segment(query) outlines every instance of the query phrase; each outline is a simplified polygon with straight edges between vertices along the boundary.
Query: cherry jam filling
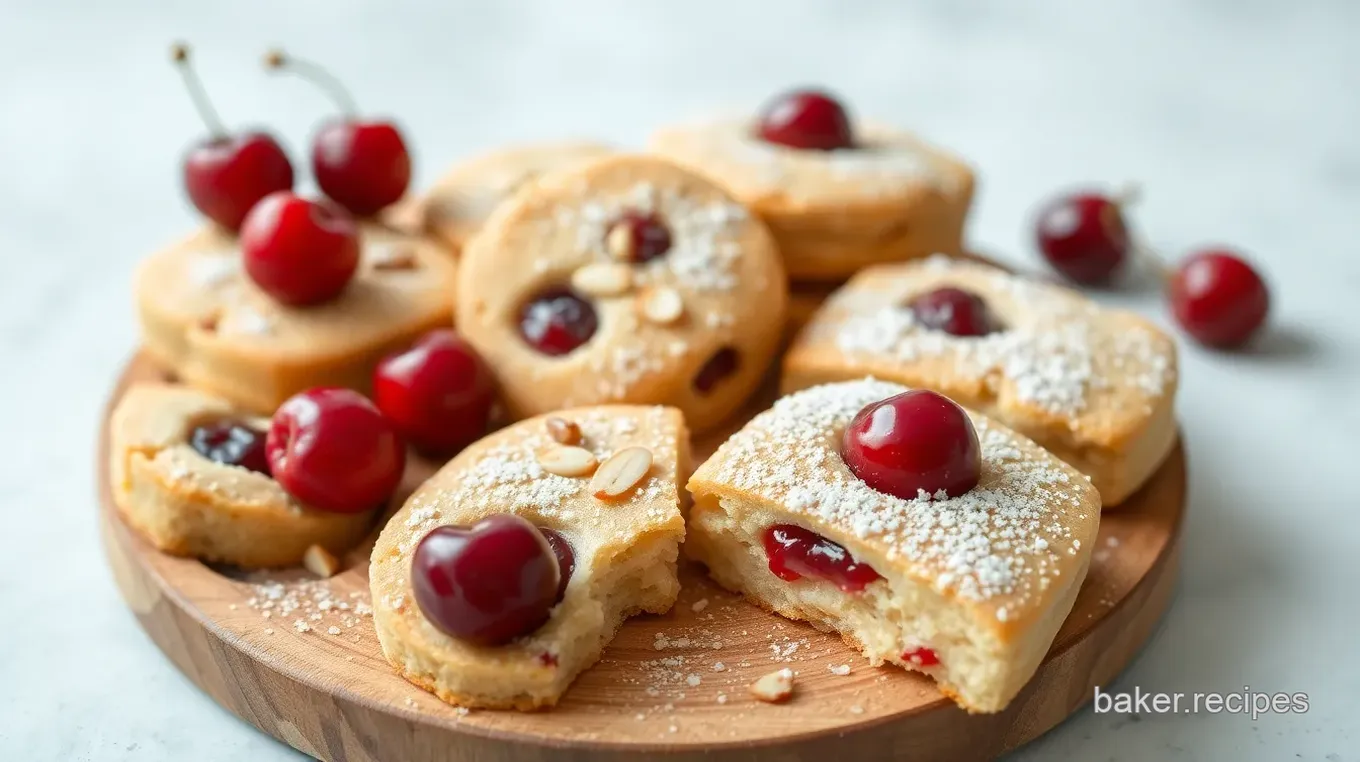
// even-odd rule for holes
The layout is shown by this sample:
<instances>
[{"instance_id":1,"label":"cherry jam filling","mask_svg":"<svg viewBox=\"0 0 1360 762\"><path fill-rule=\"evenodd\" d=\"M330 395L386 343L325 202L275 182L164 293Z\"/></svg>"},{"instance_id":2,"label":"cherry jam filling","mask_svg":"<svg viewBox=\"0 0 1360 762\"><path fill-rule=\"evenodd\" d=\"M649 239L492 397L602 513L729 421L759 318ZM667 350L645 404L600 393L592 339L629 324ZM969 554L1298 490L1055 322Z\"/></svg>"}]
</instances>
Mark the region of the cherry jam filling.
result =
<instances>
[{"instance_id":1,"label":"cherry jam filling","mask_svg":"<svg viewBox=\"0 0 1360 762\"><path fill-rule=\"evenodd\" d=\"M916 296L907 304L916 321L930 329L941 331L957 336L983 336L1000 330L1000 326L981 297L968 291L954 287L943 287Z\"/></svg>"},{"instance_id":2,"label":"cherry jam filling","mask_svg":"<svg viewBox=\"0 0 1360 762\"><path fill-rule=\"evenodd\" d=\"M607 241L618 235L620 230L626 231L623 248L627 260L636 263L644 263L667 253L672 246L672 238L670 228L656 215L637 212L628 212L619 217L609 228L606 234Z\"/></svg>"},{"instance_id":3,"label":"cherry jam filling","mask_svg":"<svg viewBox=\"0 0 1360 762\"><path fill-rule=\"evenodd\" d=\"M519 318L519 327L521 335L528 344L543 353L552 356L565 355L580 347L592 338L598 327L598 317L590 303L568 289L558 288L543 292L523 306Z\"/></svg>"},{"instance_id":4,"label":"cherry jam filling","mask_svg":"<svg viewBox=\"0 0 1360 762\"><path fill-rule=\"evenodd\" d=\"M938 655L934 650L924 647L920 647L903 652L902 659L916 666L923 667L937 666L940 662Z\"/></svg>"},{"instance_id":5,"label":"cherry jam filling","mask_svg":"<svg viewBox=\"0 0 1360 762\"><path fill-rule=\"evenodd\" d=\"M558 562L560 573L560 579L557 591L555 603L563 600L567 586L574 571L575 565L574 551L568 541L556 530L540 527L539 531L547 541ZM556 663L555 656L552 663Z\"/></svg>"},{"instance_id":6,"label":"cherry jam filling","mask_svg":"<svg viewBox=\"0 0 1360 762\"><path fill-rule=\"evenodd\" d=\"M192 448L202 456L214 462L243 468L266 475L271 474L266 453L266 434L239 421L224 420L195 427L190 434L189 441Z\"/></svg>"},{"instance_id":7,"label":"cherry jam filling","mask_svg":"<svg viewBox=\"0 0 1360 762\"><path fill-rule=\"evenodd\" d=\"M832 582L846 593L857 593L881 577L871 566L856 561L845 548L814 532L795 525L780 524L771 526L765 531L763 541L771 572L784 581L795 581L805 576Z\"/></svg>"},{"instance_id":8,"label":"cherry jam filling","mask_svg":"<svg viewBox=\"0 0 1360 762\"><path fill-rule=\"evenodd\" d=\"M718 383L735 373L739 367L739 356L736 350L730 347L723 347L716 352L700 369L694 378L693 383L695 390L701 394L708 394L716 387Z\"/></svg>"}]
</instances>

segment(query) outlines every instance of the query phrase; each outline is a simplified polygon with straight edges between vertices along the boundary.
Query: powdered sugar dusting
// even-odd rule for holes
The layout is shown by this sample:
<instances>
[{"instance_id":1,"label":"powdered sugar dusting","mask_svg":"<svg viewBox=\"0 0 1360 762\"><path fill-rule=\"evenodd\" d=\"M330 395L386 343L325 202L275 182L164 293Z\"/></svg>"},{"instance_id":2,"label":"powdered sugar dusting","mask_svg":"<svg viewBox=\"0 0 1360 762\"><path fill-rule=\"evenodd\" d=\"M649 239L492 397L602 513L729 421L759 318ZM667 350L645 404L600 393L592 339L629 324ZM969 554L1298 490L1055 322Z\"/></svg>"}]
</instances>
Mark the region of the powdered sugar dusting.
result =
<instances>
[{"instance_id":1,"label":"powdered sugar dusting","mask_svg":"<svg viewBox=\"0 0 1360 762\"><path fill-rule=\"evenodd\" d=\"M937 588L974 601L1010 595L1010 614L1040 588L1039 579L1057 575L1068 563L1059 554L1074 546L1072 527L1081 524L1076 517L1090 511L1095 492L1067 466L978 415L973 418L982 448L983 466L980 485L958 498L922 495L914 500L902 500L873 490L850 472L839 455L839 436L855 414L866 405L906 390L900 386L870 379L815 387L783 398L721 447L709 464L716 464L716 473L701 476L786 506L789 510L843 529L844 533L881 544L888 558L903 558L935 580Z\"/></svg>"}]
</instances>

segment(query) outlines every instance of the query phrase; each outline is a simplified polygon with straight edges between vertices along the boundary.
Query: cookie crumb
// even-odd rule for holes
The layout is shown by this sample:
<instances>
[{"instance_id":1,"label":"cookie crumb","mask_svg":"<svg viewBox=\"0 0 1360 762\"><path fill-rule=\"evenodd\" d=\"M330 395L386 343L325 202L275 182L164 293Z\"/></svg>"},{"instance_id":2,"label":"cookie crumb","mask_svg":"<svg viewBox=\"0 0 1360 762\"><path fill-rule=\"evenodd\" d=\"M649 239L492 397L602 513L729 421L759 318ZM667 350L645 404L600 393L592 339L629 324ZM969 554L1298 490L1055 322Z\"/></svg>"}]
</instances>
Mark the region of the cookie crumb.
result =
<instances>
[{"instance_id":1,"label":"cookie crumb","mask_svg":"<svg viewBox=\"0 0 1360 762\"><path fill-rule=\"evenodd\" d=\"M793 670L786 668L765 675L750 685L750 691L756 699L769 703L780 703L786 701L793 695Z\"/></svg>"},{"instance_id":2,"label":"cookie crumb","mask_svg":"<svg viewBox=\"0 0 1360 762\"><path fill-rule=\"evenodd\" d=\"M696 613L702 612L708 606L709 602L707 598L704 598L694 603L691 607L692 611Z\"/></svg>"},{"instance_id":3,"label":"cookie crumb","mask_svg":"<svg viewBox=\"0 0 1360 762\"><path fill-rule=\"evenodd\" d=\"M840 665L829 665L828 668L833 675L844 676L851 674L851 668L849 664L842 664Z\"/></svg>"}]
</instances>

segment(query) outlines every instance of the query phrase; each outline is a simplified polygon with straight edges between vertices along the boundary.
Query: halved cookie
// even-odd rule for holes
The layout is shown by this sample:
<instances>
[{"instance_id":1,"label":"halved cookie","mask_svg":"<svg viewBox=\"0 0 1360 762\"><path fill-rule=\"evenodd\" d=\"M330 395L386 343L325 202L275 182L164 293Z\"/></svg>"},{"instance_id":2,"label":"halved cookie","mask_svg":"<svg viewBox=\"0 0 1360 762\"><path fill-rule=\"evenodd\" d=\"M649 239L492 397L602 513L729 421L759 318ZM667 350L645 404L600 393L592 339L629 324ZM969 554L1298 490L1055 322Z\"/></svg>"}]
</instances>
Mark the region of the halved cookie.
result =
<instances>
[{"instance_id":1,"label":"halved cookie","mask_svg":"<svg viewBox=\"0 0 1360 762\"><path fill-rule=\"evenodd\" d=\"M1090 477L1108 508L1124 501L1156 471L1177 440L1173 406L1177 382L1177 358L1174 342L1150 322L1130 312L1103 308L1073 290L1016 276L984 264L942 257L866 269L830 298L794 342L784 359L782 389L787 392L828 382L871 376L915 387L933 389L1028 436Z\"/></svg>"},{"instance_id":2,"label":"halved cookie","mask_svg":"<svg viewBox=\"0 0 1360 762\"><path fill-rule=\"evenodd\" d=\"M423 485L389 521L373 550L370 575L375 624L386 657L406 679L460 706L527 709L553 705L581 671L594 663L626 617L642 612L663 613L671 607L680 589L675 566L685 529L681 515L679 485L690 469L688 433L679 411L668 407L604 406L568 410L519 422L470 445ZM560 575L549 580L517 566L512 573L475 565L499 563L525 546L495 548L455 569L451 553L476 553L470 536L515 528L515 524L538 527L557 554ZM447 534L443 559L425 559L421 548ZM532 595L545 585L553 589L534 617ZM505 595L506 579L511 587L530 586L523 594ZM544 556L530 545L529 556Z\"/></svg>"},{"instance_id":3,"label":"halved cookie","mask_svg":"<svg viewBox=\"0 0 1360 762\"><path fill-rule=\"evenodd\" d=\"M868 486L846 462L842 446L845 430L865 407L909 390L895 384L864 380L815 387L783 398L737 433L694 473L687 486L695 499L689 515L686 554L705 564L716 581L775 613L837 632L876 665L886 661L931 675L947 695L972 712L1002 710L1034 673L1071 608L1088 567L1101 513L1098 495L1083 476L1029 440L979 414L952 408L971 422L977 441L976 485L952 498L938 492L903 500ZM867 429L872 436L884 436L881 425L902 425L888 416Z\"/></svg>"},{"instance_id":4,"label":"halved cookie","mask_svg":"<svg viewBox=\"0 0 1360 762\"><path fill-rule=\"evenodd\" d=\"M290 566L300 562L309 547L316 544L338 555L360 540L372 522L374 512L334 513L312 509L294 500L267 472L263 447L269 420L248 415L224 399L191 388L144 383L129 389L113 412L110 424L111 484L115 504L125 521L161 551L249 568Z\"/></svg>"},{"instance_id":5,"label":"halved cookie","mask_svg":"<svg viewBox=\"0 0 1360 762\"><path fill-rule=\"evenodd\" d=\"M446 326L451 322L455 267L450 257L428 239L406 235L372 223L360 227L361 263L351 282L336 299L317 305L294 308L271 299L245 275L237 239L207 227L186 240L147 258L136 275L135 296L146 350L188 384L217 393L252 412L271 414L286 398L305 389L320 386L341 386L364 391L370 387L373 368L384 355L405 345L432 328Z\"/></svg>"},{"instance_id":6,"label":"halved cookie","mask_svg":"<svg viewBox=\"0 0 1360 762\"><path fill-rule=\"evenodd\" d=\"M717 185L691 172L652 157L620 155L602 159L539 178L501 206L463 254L459 275L457 318L459 330L493 368L510 417L521 418L565 407L600 403L667 404L680 408L694 431L712 429L739 408L764 377L778 347L787 301L787 283L767 228Z\"/></svg>"}]
</instances>

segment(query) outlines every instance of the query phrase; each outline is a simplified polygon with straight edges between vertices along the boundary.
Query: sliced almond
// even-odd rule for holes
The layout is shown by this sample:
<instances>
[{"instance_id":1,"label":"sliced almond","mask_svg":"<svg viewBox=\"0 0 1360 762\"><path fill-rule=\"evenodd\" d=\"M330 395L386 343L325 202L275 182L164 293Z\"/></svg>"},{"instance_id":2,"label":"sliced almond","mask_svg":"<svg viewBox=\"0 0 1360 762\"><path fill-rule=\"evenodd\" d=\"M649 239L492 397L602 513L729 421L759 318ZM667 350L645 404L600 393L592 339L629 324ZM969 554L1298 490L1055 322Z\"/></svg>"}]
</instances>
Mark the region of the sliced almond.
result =
<instances>
[{"instance_id":1,"label":"sliced almond","mask_svg":"<svg viewBox=\"0 0 1360 762\"><path fill-rule=\"evenodd\" d=\"M606 235L606 247L609 253L614 259L624 262L630 262L634 260L636 255L636 249L632 226L625 224L615 224Z\"/></svg>"},{"instance_id":2,"label":"sliced almond","mask_svg":"<svg viewBox=\"0 0 1360 762\"><path fill-rule=\"evenodd\" d=\"M591 296L602 297L617 296L625 293L632 288L632 270L628 265L609 262L600 262L587 265L575 271L571 277L571 284L578 290Z\"/></svg>"},{"instance_id":3,"label":"sliced almond","mask_svg":"<svg viewBox=\"0 0 1360 762\"><path fill-rule=\"evenodd\" d=\"M781 703L788 700L793 695L793 673L791 669L786 668L764 675L749 686L750 693L758 700L769 703Z\"/></svg>"},{"instance_id":4,"label":"sliced almond","mask_svg":"<svg viewBox=\"0 0 1360 762\"><path fill-rule=\"evenodd\" d=\"M649 471L653 460L651 450L637 446L620 449L603 462L595 473L590 485L591 493L600 500L617 500L639 484Z\"/></svg>"},{"instance_id":5,"label":"sliced almond","mask_svg":"<svg viewBox=\"0 0 1360 762\"><path fill-rule=\"evenodd\" d=\"M555 441L564 445L576 445L582 440L581 430L575 422L554 416L546 419L545 423L549 436Z\"/></svg>"},{"instance_id":6,"label":"sliced almond","mask_svg":"<svg viewBox=\"0 0 1360 762\"><path fill-rule=\"evenodd\" d=\"M322 546L314 544L307 548L303 557L303 564L306 569L318 577L323 578L330 578L339 572L341 565L339 559Z\"/></svg>"},{"instance_id":7,"label":"sliced almond","mask_svg":"<svg viewBox=\"0 0 1360 762\"><path fill-rule=\"evenodd\" d=\"M589 451L579 447L570 446L548 447L537 453L537 461L542 468L550 473L570 478L587 476L595 472L599 464L594 455Z\"/></svg>"},{"instance_id":8,"label":"sliced almond","mask_svg":"<svg viewBox=\"0 0 1360 762\"><path fill-rule=\"evenodd\" d=\"M683 299L679 292L674 289L665 286L645 289L639 294L637 305L643 317L650 322L660 325L670 325L680 319L684 311Z\"/></svg>"},{"instance_id":9,"label":"sliced almond","mask_svg":"<svg viewBox=\"0 0 1360 762\"><path fill-rule=\"evenodd\" d=\"M373 266L375 270L384 271L392 271L411 270L415 269L418 263L415 253L408 246L400 246L387 249L374 259Z\"/></svg>"}]
</instances>

